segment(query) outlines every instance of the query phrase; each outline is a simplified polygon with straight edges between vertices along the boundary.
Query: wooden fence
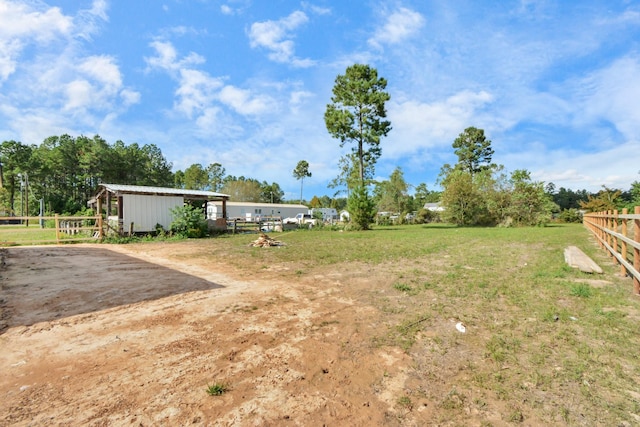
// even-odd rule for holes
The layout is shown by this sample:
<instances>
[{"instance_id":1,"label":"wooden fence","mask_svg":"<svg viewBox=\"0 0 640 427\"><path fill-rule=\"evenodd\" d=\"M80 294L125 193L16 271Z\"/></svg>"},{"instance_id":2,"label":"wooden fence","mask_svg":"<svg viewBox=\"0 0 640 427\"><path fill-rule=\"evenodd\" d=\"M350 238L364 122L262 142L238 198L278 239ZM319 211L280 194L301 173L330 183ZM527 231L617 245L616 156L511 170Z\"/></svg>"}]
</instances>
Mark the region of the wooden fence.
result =
<instances>
[{"instance_id":1,"label":"wooden fence","mask_svg":"<svg viewBox=\"0 0 640 427\"><path fill-rule=\"evenodd\" d=\"M7 217L0 217L0 230L6 230L6 236L15 233L22 235L29 234L36 236L32 239L26 238L20 239L32 244L59 243L66 242L91 241L99 240L104 236L102 216L61 216L56 214L55 216ZM54 224L53 228L45 226L47 222L53 220ZM4 242L0 237L0 243L14 243L9 241ZM46 233L46 231L51 231L51 233Z\"/></svg>"},{"instance_id":2,"label":"wooden fence","mask_svg":"<svg viewBox=\"0 0 640 427\"><path fill-rule=\"evenodd\" d=\"M607 249L614 262L620 264L620 272L624 275L628 274L633 277L634 289L634 294L640 294L640 206L636 206L633 214L629 214L627 209L623 209L621 214L617 210L585 214L583 218L584 225L595 235L602 249Z\"/></svg>"}]
</instances>

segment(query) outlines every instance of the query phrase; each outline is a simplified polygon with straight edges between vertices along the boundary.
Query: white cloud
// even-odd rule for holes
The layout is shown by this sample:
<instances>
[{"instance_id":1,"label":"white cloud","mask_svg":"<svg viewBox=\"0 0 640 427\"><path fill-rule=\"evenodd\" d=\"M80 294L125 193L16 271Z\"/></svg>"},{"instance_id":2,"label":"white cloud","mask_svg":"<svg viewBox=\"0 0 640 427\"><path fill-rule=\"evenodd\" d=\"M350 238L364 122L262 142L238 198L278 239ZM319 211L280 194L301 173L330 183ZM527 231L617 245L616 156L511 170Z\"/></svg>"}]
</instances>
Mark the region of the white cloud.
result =
<instances>
[{"instance_id":1,"label":"white cloud","mask_svg":"<svg viewBox=\"0 0 640 427\"><path fill-rule=\"evenodd\" d=\"M177 80L178 84L174 108L191 119L194 118L197 124L209 128L215 123L221 123L218 119L221 110L215 105L217 101L241 115L255 115L273 111L275 103L271 98L263 95L255 95L250 90L237 88L231 85L225 85L224 78L212 76L205 71L197 70L191 66L204 62L204 58L192 52L186 58L179 58L178 54L171 42L155 41L150 45L158 52L157 56L146 59L149 66L166 70Z\"/></svg>"},{"instance_id":2,"label":"white cloud","mask_svg":"<svg viewBox=\"0 0 640 427\"><path fill-rule=\"evenodd\" d=\"M78 65L78 70L89 77L104 85L108 89L119 89L122 85L122 79L120 71L113 58L105 55L93 56L87 58Z\"/></svg>"},{"instance_id":3,"label":"white cloud","mask_svg":"<svg viewBox=\"0 0 640 427\"><path fill-rule=\"evenodd\" d=\"M108 3L104 0L94 0L89 10L80 10L75 19L76 36L86 40L90 40L94 34L99 33L102 23L108 21L107 8L108 10Z\"/></svg>"},{"instance_id":4,"label":"white cloud","mask_svg":"<svg viewBox=\"0 0 640 427\"><path fill-rule=\"evenodd\" d=\"M539 181L552 182L558 187L563 187L576 190L583 189L595 192L601 189L602 184L612 188L628 189L629 183L638 179L638 164L637 157L629 153L640 153L640 140L623 143L596 152L586 153L575 150L530 150L506 157L507 163L513 169L521 168L530 170L534 179Z\"/></svg>"},{"instance_id":5,"label":"white cloud","mask_svg":"<svg viewBox=\"0 0 640 427\"><path fill-rule=\"evenodd\" d=\"M64 110L92 110L96 111L113 109L113 104L121 98L126 106L139 101L140 94L132 90L124 88L120 71L113 58L105 55L100 56L93 56L85 58L75 65L71 74L75 76L73 80L65 84L64 93L66 97Z\"/></svg>"},{"instance_id":6,"label":"white cloud","mask_svg":"<svg viewBox=\"0 0 640 427\"><path fill-rule=\"evenodd\" d=\"M63 109L68 110L83 108L90 104L92 100L92 95L94 91L94 87L86 80L76 80L66 84L65 92L67 100Z\"/></svg>"},{"instance_id":7,"label":"white cloud","mask_svg":"<svg viewBox=\"0 0 640 427\"><path fill-rule=\"evenodd\" d=\"M253 48L259 47L267 49L269 52L268 57L273 61L283 63L290 63L295 66L300 67L308 67L314 64L313 60L305 59L297 59L294 55L294 43L291 39L292 37L291 32L307 22L308 22L308 17L303 11L295 11L288 16L277 21L266 21L253 23L249 31L250 46Z\"/></svg>"},{"instance_id":8,"label":"white cloud","mask_svg":"<svg viewBox=\"0 0 640 427\"><path fill-rule=\"evenodd\" d=\"M251 95L250 91L241 89L231 86L225 86L220 92L219 97L220 101L227 105L231 106L237 113L245 115L253 115L267 112L272 107L271 103L267 97L256 97Z\"/></svg>"},{"instance_id":9,"label":"white cloud","mask_svg":"<svg viewBox=\"0 0 640 427\"><path fill-rule=\"evenodd\" d=\"M223 83L221 79L215 78L202 71L190 69L181 69L180 74L179 88L176 91L177 98L175 108L183 113L190 118L195 114L200 115L214 100L216 95L216 91L222 87Z\"/></svg>"},{"instance_id":10,"label":"white cloud","mask_svg":"<svg viewBox=\"0 0 640 427\"><path fill-rule=\"evenodd\" d=\"M16 69L17 61L25 46L30 43L45 44L55 41L59 37L64 37L70 34L72 27L72 19L62 14L60 9L55 7L45 10L37 10L25 4L1 1L0 6L0 59L0 83L6 80Z\"/></svg>"},{"instance_id":11,"label":"white cloud","mask_svg":"<svg viewBox=\"0 0 640 427\"><path fill-rule=\"evenodd\" d=\"M369 43L375 47L379 47L383 44L396 44L401 42L417 33L424 24L424 17L419 13L406 8L400 8L388 16L385 23L375 35L369 39Z\"/></svg>"},{"instance_id":12,"label":"white cloud","mask_svg":"<svg viewBox=\"0 0 640 427\"><path fill-rule=\"evenodd\" d=\"M477 92L463 91L449 97L443 101L431 103L425 103L414 100L408 100L397 103L390 102L388 115L393 127L389 135L390 143L385 146L385 155L394 158L412 153L418 150L431 147L450 145L457 135L473 123L478 123L476 117L486 105L493 101L493 96L487 92L483 91Z\"/></svg>"},{"instance_id":13,"label":"white cloud","mask_svg":"<svg viewBox=\"0 0 640 427\"><path fill-rule=\"evenodd\" d=\"M153 57L145 58L146 62L150 68L157 68L174 71L178 71L182 68L193 65L205 63L205 59L201 56L193 52L178 61L177 57L177 53L173 45L169 42L156 40L150 44L156 51L157 55Z\"/></svg>"},{"instance_id":14,"label":"white cloud","mask_svg":"<svg viewBox=\"0 0 640 427\"><path fill-rule=\"evenodd\" d=\"M608 66L595 72L578 82L577 86L578 96L581 101L581 108L577 109L575 121L577 125L592 124L605 120L613 124L625 139L640 139L640 110L637 103L640 98L640 58L636 56L628 56L619 59Z\"/></svg>"},{"instance_id":15,"label":"white cloud","mask_svg":"<svg viewBox=\"0 0 640 427\"><path fill-rule=\"evenodd\" d=\"M124 89L120 91L120 96L123 101L124 105L127 106L139 103L141 98L141 94L138 92L128 89Z\"/></svg>"},{"instance_id":16,"label":"white cloud","mask_svg":"<svg viewBox=\"0 0 640 427\"><path fill-rule=\"evenodd\" d=\"M123 109L140 100L140 94L124 86L122 74L114 57L99 54L87 56L85 42L98 32L102 23L108 21L107 2L103 0L94 0L88 9L79 10L75 16L64 15L59 7L49 7L41 2L15 2L0 0L0 81L4 86L0 99L3 118L17 138L33 144L44 136L62 132L71 133L76 129L95 129L101 121L108 120L122 113Z\"/></svg>"},{"instance_id":17,"label":"white cloud","mask_svg":"<svg viewBox=\"0 0 640 427\"><path fill-rule=\"evenodd\" d=\"M328 15L332 12L330 8L322 7L314 5L310 3L306 2L303 1L301 4L303 8L309 10L313 13L319 15Z\"/></svg>"}]
</instances>

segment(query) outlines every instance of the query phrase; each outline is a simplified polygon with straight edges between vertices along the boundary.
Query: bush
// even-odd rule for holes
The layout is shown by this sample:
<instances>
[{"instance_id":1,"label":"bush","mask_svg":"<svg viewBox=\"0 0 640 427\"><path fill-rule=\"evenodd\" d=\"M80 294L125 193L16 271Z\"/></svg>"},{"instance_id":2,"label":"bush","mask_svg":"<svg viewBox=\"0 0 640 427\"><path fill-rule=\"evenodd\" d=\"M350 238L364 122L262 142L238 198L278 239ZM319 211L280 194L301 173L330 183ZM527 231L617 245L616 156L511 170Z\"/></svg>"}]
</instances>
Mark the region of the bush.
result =
<instances>
[{"instance_id":1,"label":"bush","mask_svg":"<svg viewBox=\"0 0 640 427\"><path fill-rule=\"evenodd\" d=\"M559 220L566 223L578 223L582 222L582 215L580 211L574 208L566 209L561 212L558 217Z\"/></svg>"},{"instance_id":2,"label":"bush","mask_svg":"<svg viewBox=\"0 0 640 427\"><path fill-rule=\"evenodd\" d=\"M373 201L369 196L365 187L361 186L354 189L349 198L347 204L347 208L350 214L350 228L357 230L367 230L374 221L375 211L375 205Z\"/></svg>"},{"instance_id":3,"label":"bush","mask_svg":"<svg viewBox=\"0 0 640 427\"><path fill-rule=\"evenodd\" d=\"M188 205L184 205L171 209L174 218L170 226L170 230L174 233L189 238L198 238L205 237L208 232L208 228L207 223L203 216L202 210L198 207Z\"/></svg>"},{"instance_id":4,"label":"bush","mask_svg":"<svg viewBox=\"0 0 640 427\"><path fill-rule=\"evenodd\" d=\"M420 209L417 213L414 219L415 224L425 224L435 222L440 222L440 217L438 212L432 211L428 209Z\"/></svg>"}]
</instances>

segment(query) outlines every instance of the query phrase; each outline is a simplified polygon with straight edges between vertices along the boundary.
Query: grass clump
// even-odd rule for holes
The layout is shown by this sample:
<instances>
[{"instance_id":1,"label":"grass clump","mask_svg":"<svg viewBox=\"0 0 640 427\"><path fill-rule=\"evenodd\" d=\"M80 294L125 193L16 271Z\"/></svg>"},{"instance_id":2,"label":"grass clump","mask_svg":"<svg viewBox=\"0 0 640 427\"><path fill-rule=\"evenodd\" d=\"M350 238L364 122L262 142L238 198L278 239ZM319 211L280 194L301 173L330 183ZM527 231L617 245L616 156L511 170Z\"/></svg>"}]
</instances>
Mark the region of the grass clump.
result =
<instances>
[{"instance_id":1,"label":"grass clump","mask_svg":"<svg viewBox=\"0 0 640 427\"><path fill-rule=\"evenodd\" d=\"M206 392L211 396L218 396L222 395L228 391L229 391L229 387L225 383L217 382L212 385L208 385Z\"/></svg>"}]
</instances>

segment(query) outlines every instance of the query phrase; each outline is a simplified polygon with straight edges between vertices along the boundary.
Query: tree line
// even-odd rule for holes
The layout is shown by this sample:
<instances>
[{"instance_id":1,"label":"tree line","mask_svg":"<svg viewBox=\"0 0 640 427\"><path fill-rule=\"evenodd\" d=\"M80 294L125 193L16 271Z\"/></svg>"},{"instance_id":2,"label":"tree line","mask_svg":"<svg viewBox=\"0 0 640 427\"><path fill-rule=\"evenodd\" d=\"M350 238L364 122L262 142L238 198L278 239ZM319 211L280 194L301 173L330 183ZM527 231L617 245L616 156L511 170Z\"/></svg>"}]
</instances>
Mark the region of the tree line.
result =
<instances>
[{"instance_id":1,"label":"tree line","mask_svg":"<svg viewBox=\"0 0 640 427\"><path fill-rule=\"evenodd\" d=\"M578 210L599 211L640 205L640 183L636 180L628 191L605 188L595 194L584 190L556 189L554 183L533 182L529 170L519 170L506 174L503 166L492 163L493 149L482 128L468 127L453 142L452 146L459 161L455 164L442 166L439 183L443 191L430 191L424 183L413 186L405 181L402 169L397 167L386 181L374 182L376 161L382 156L381 141L393 129L386 117L385 103L391 98L385 90L388 81L378 76L376 69L364 64L354 64L336 78L330 103L326 107L324 118L328 133L339 142L340 147L350 144L352 150L338 160L338 175L327 187L336 191L334 196L313 196L307 204L311 207L330 207L349 210L354 228L368 229L378 212L388 212L401 215L424 212L424 203L439 202L445 209L442 219L461 225L521 225L544 224L554 215L565 215L565 220L579 217ZM127 144L119 140L111 145L98 135L91 138L84 136L74 137L66 135L48 137L39 145L27 145L11 140L0 143L0 215L35 215L39 213L40 200L44 201L45 212L68 214L83 212L100 183L139 185L215 191L230 195L232 201L275 203L296 203L286 200L279 184L248 177L228 175L220 162L207 165L195 164L175 172L158 147L153 144ZM301 159L291 173L300 183L300 203L304 203L303 194L304 179L312 176L309 163ZM346 197L337 197L341 193L346 193Z\"/></svg>"}]
</instances>

